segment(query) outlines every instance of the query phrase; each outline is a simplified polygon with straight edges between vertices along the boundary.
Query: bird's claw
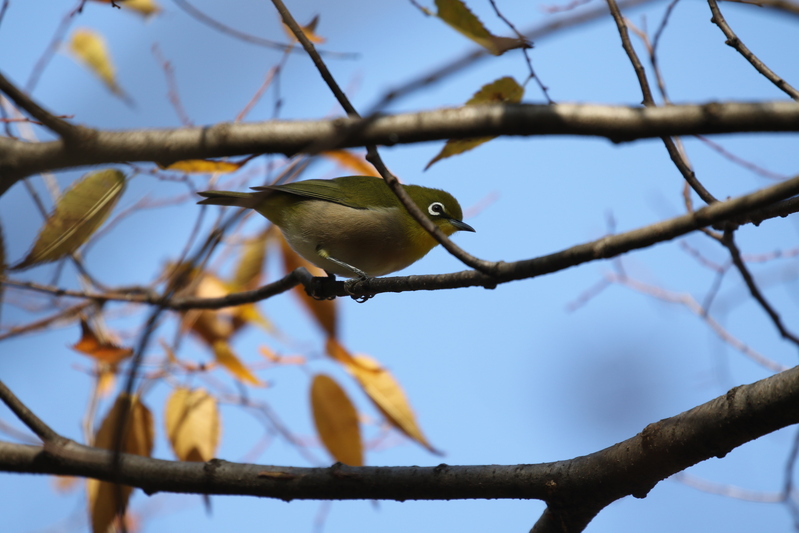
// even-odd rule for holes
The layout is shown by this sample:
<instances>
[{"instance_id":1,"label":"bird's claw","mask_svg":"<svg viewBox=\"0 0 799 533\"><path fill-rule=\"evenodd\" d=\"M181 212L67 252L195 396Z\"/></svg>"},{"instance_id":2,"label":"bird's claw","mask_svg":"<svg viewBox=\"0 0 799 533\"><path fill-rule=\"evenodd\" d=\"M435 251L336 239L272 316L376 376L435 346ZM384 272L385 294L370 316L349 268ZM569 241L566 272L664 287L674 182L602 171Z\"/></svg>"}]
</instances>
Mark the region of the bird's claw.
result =
<instances>
[{"instance_id":1,"label":"bird's claw","mask_svg":"<svg viewBox=\"0 0 799 533\"><path fill-rule=\"evenodd\" d=\"M366 294L356 294L355 288L361 283L367 282L373 278L371 278L362 273L359 277L350 279L344 282L344 290L350 295L352 299L359 303L363 303L374 297L374 294L364 293Z\"/></svg>"}]
</instances>

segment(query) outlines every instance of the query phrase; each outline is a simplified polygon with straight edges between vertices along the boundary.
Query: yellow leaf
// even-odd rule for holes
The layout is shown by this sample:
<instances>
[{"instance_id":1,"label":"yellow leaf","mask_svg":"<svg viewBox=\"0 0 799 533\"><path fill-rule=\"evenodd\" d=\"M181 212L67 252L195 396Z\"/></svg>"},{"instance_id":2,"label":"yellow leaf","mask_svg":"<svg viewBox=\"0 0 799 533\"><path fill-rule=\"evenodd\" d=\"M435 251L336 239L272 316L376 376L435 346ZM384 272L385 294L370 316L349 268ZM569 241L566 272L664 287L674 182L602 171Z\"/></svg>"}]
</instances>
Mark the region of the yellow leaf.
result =
<instances>
[{"instance_id":1,"label":"yellow leaf","mask_svg":"<svg viewBox=\"0 0 799 533\"><path fill-rule=\"evenodd\" d=\"M391 374L375 360L367 356L355 355L351 363L345 365L346 370L358 381L364 391L392 425L434 453L439 453L429 443L421 431L405 394L401 387Z\"/></svg>"},{"instance_id":2,"label":"yellow leaf","mask_svg":"<svg viewBox=\"0 0 799 533\"><path fill-rule=\"evenodd\" d=\"M335 300L316 300L307 295L301 285L297 285L293 290L303 304L312 314L317 322L330 337L335 337L337 332L337 314ZM312 274L316 276L326 276L323 270L311 264L301 257L290 247L281 234L279 239L282 253L285 273L288 273L301 266L305 267Z\"/></svg>"},{"instance_id":3,"label":"yellow leaf","mask_svg":"<svg viewBox=\"0 0 799 533\"><path fill-rule=\"evenodd\" d=\"M231 289L238 291L252 289L258 286L262 278L262 274L266 255L266 249L267 243L272 233L270 224L268 228L253 238L246 240L242 247L234 275L230 282Z\"/></svg>"},{"instance_id":4,"label":"yellow leaf","mask_svg":"<svg viewBox=\"0 0 799 533\"><path fill-rule=\"evenodd\" d=\"M308 39L310 41L315 44L321 44L325 42L324 38L315 33L316 27L319 21L319 15L317 15L306 25L300 27L303 33ZM283 28L291 41L297 42L296 37L289 27L282 23Z\"/></svg>"},{"instance_id":5,"label":"yellow leaf","mask_svg":"<svg viewBox=\"0 0 799 533\"><path fill-rule=\"evenodd\" d=\"M336 461L352 466L363 466L363 453L358 416L355 408L344 391L333 379L326 375L318 374L313 379L311 390L311 401L314 420L317 432L328 451Z\"/></svg>"},{"instance_id":6,"label":"yellow leaf","mask_svg":"<svg viewBox=\"0 0 799 533\"><path fill-rule=\"evenodd\" d=\"M380 177L380 175L373 166L365 160L363 156L356 155L349 151L345 150L336 150L332 151L322 152L322 155L333 160L341 166L349 169L359 175L363 175Z\"/></svg>"},{"instance_id":7,"label":"yellow leaf","mask_svg":"<svg viewBox=\"0 0 799 533\"><path fill-rule=\"evenodd\" d=\"M190 310L183 314L182 325L183 330L189 329L210 346L216 341L229 339L233 332L233 327L230 320L224 320L223 317L232 315L234 311L230 309L221 310ZM212 274L204 274L197 284L194 296L201 298L214 298L226 296L229 292L224 283Z\"/></svg>"},{"instance_id":8,"label":"yellow leaf","mask_svg":"<svg viewBox=\"0 0 799 533\"><path fill-rule=\"evenodd\" d=\"M218 409L216 400L203 389L190 390L185 388L176 388L167 401L165 411L165 422L167 437L177 458L182 461L190 461L205 462L215 457L220 435L220 425Z\"/></svg>"},{"instance_id":9,"label":"yellow leaf","mask_svg":"<svg viewBox=\"0 0 799 533\"><path fill-rule=\"evenodd\" d=\"M113 389L116 379L115 373L116 369L116 365L99 365L101 366L97 380L96 386L98 395L101 397L106 397Z\"/></svg>"},{"instance_id":10,"label":"yellow leaf","mask_svg":"<svg viewBox=\"0 0 799 533\"><path fill-rule=\"evenodd\" d=\"M99 362L113 364L120 362L133 354L133 349L121 347L105 339L100 339L96 333L91 328L85 319L81 319L81 326L82 334L81 339L71 347L77 351L93 358Z\"/></svg>"},{"instance_id":11,"label":"yellow leaf","mask_svg":"<svg viewBox=\"0 0 799 533\"><path fill-rule=\"evenodd\" d=\"M120 452L150 457L154 440L154 429L152 415L147 407L135 395L131 397L123 393L119 396L98 430L94 442L95 447L112 450L117 442L117 436L121 435ZM116 516L117 511L126 507L132 488L124 485L118 486L111 483L91 479L87 480L87 494L92 532L97 533L106 533ZM124 424L120 432L120 424Z\"/></svg>"},{"instance_id":12,"label":"yellow leaf","mask_svg":"<svg viewBox=\"0 0 799 533\"><path fill-rule=\"evenodd\" d=\"M101 226L123 193L125 186L125 178L121 171L115 170L105 170L87 174L60 197L53 212L48 218L39 234L33 247L26 258L12 268L21 269L40 264L55 261L66 255L75 251Z\"/></svg>"},{"instance_id":13,"label":"yellow leaf","mask_svg":"<svg viewBox=\"0 0 799 533\"><path fill-rule=\"evenodd\" d=\"M270 332L274 332L274 325L261 313L255 303L250 304L245 304L235 307L233 311L232 321L232 325L234 332L238 330L245 325L252 324L259 326L265 331Z\"/></svg>"},{"instance_id":14,"label":"yellow leaf","mask_svg":"<svg viewBox=\"0 0 799 533\"><path fill-rule=\"evenodd\" d=\"M158 164L159 167L165 170L175 171L187 173L228 173L238 171L245 162L216 161L201 159L190 159L175 162L168 165L164 165Z\"/></svg>"},{"instance_id":15,"label":"yellow leaf","mask_svg":"<svg viewBox=\"0 0 799 533\"><path fill-rule=\"evenodd\" d=\"M235 377L240 381L255 386L262 387L266 385L256 377L234 354L225 340L217 340L212 345L216 360L219 364L223 366Z\"/></svg>"},{"instance_id":16,"label":"yellow leaf","mask_svg":"<svg viewBox=\"0 0 799 533\"><path fill-rule=\"evenodd\" d=\"M153 0L114 0L116 4L125 9L136 12L146 18L156 15L162 11L161 7ZM112 0L93 0L96 2L110 4Z\"/></svg>"},{"instance_id":17,"label":"yellow leaf","mask_svg":"<svg viewBox=\"0 0 799 533\"><path fill-rule=\"evenodd\" d=\"M116 71L104 40L102 36L92 30L83 28L75 30L69 45L70 50L74 56L82 62L115 94L119 96L125 96L124 92L116 81Z\"/></svg>"},{"instance_id":18,"label":"yellow leaf","mask_svg":"<svg viewBox=\"0 0 799 533\"><path fill-rule=\"evenodd\" d=\"M326 342L326 350L329 356L343 365L352 365L356 364L353 357L338 341L331 337Z\"/></svg>"},{"instance_id":19,"label":"yellow leaf","mask_svg":"<svg viewBox=\"0 0 799 533\"><path fill-rule=\"evenodd\" d=\"M490 33L479 20L461 0L436 0L437 16L455 30L485 48L491 53L498 56L511 49L530 47L530 44L523 40L516 38L497 37Z\"/></svg>"},{"instance_id":20,"label":"yellow leaf","mask_svg":"<svg viewBox=\"0 0 799 533\"><path fill-rule=\"evenodd\" d=\"M504 77L485 85L466 102L466 106L500 103L520 103L525 90L511 77ZM480 138L468 139L455 139L448 140L443 148L426 166L425 170L439 160L465 152L491 140L496 137L489 136Z\"/></svg>"}]
</instances>

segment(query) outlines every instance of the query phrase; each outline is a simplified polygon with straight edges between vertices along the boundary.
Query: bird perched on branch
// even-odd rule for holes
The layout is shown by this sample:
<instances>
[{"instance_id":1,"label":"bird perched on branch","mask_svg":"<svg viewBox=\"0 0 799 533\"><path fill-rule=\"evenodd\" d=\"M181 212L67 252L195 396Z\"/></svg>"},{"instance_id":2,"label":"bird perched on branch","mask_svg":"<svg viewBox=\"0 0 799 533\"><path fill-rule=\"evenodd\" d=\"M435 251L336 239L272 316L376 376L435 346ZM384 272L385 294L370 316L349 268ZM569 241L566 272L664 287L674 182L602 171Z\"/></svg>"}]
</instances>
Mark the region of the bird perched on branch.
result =
<instances>
[{"instance_id":1,"label":"bird perched on branch","mask_svg":"<svg viewBox=\"0 0 799 533\"><path fill-rule=\"evenodd\" d=\"M198 193L206 198L198 203L252 208L280 228L288 243L298 254L330 275L365 278L384 275L403 269L426 255L438 242L416 222L382 179L368 176L351 176L325 180L307 180L288 184L253 188L254 192L207 191ZM414 185L403 185L404 189L420 209L448 236L458 231L476 231L462 220L462 210L457 200L446 191Z\"/></svg>"}]
</instances>

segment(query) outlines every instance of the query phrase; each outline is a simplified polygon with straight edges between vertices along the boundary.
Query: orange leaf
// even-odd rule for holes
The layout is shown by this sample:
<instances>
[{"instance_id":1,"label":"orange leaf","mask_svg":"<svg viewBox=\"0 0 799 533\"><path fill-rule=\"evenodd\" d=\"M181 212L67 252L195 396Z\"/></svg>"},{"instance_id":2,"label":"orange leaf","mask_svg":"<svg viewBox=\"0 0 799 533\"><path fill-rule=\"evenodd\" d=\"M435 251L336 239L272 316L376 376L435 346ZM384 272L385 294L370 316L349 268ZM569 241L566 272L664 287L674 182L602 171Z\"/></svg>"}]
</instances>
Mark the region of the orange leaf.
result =
<instances>
[{"instance_id":1,"label":"orange leaf","mask_svg":"<svg viewBox=\"0 0 799 533\"><path fill-rule=\"evenodd\" d=\"M220 435L220 427L219 414L216 400L203 389L190 390L185 388L178 388L173 391L166 404L165 415L165 422L167 437L177 458L183 461L192 461L205 462L215 457Z\"/></svg>"},{"instance_id":2,"label":"orange leaf","mask_svg":"<svg viewBox=\"0 0 799 533\"><path fill-rule=\"evenodd\" d=\"M352 357L352 362L345 365L346 370L358 381L364 391L392 425L434 453L440 453L434 449L423 435L404 392L399 384L390 373L375 360L367 356L359 355Z\"/></svg>"},{"instance_id":3,"label":"orange leaf","mask_svg":"<svg viewBox=\"0 0 799 533\"><path fill-rule=\"evenodd\" d=\"M228 173L238 171L245 162L216 161L201 159L190 159L178 161L167 165L158 164L159 167L165 170L175 171L187 173Z\"/></svg>"},{"instance_id":4,"label":"orange leaf","mask_svg":"<svg viewBox=\"0 0 799 533\"><path fill-rule=\"evenodd\" d=\"M355 365L356 363L353 357L338 341L331 337L326 342L326 350L329 356L340 363L346 365Z\"/></svg>"},{"instance_id":5,"label":"orange leaf","mask_svg":"<svg viewBox=\"0 0 799 533\"><path fill-rule=\"evenodd\" d=\"M380 177L380 175L372 165L365 160L363 156L358 155L346 150L337 150L333 151L322 152L322 155L335 161L341 166L349 169L353 171L358 175L362 175Z\"/></svg>"},{"instance_id":6,"label":"orange leaf","mask_svg":"<svg viewBox=\"0 0 799 533\"><path fill-rule=\"evenodd\" d=\"M81 319L81 325L82 335L80 340L71 347L75 350L89 356L100 362L114 364L119 362L132 355L134 349L121 347L104 339L100 339L98 335L93 331L85 319Z\"/></svg>"},{"instance_id":7,"label":"orange leaf","mask_svg":"<svg viewBox=\"0 0 799 533\"><path fill-rule=\"evenodd\" d=\"M311 388L311 401L314 420L317 432L328 451L337 461L352 466L363 466L363 453L358 416L355 408L344 391L333 379L326 375L319 374L314 377Z\"/></svg>"},{"instance_id":8,"label":"orange leaf","mask_svg":"<svg viewBox=\"0 0 799 533\"><path fill-rule=\"evenodd\" d=\"M297 285L293 290L303 304L312 314L317 322L330 337L335 337L337 328L337 317L335 300L316 300L307 295L301 285ZM302 258L290 247L281 234L280 238L280 242L284 266L284 271L288 273L301 266L305 267L312 274L316 276L325 276L324 271L312 265Z\"/></svg>"},{"instance_id":9,"label":"orange leaf","mask_svg":"<svg viewBox=\"0 0 799 533\"><path fill-rule=\"evenodd\" d=\"M94 446L112 451L117 441L118 435L121 435L120 452L150 457L154 440L153 418L151 412L135 395L131 397L123 393L117 399L98 430L95 439ZM116 517L118 510L126 507L132 487L89 479L86 483L90 517L93 533L106 533ZM124 424L120 432L120 424Z\"/></svg>"},{"instance_id":10,"label":"orange leaf","mask_svg":"<svg viewBox=\"0 0 799 533\"><path fill-rule=\"evenodd\" d=\"M254 386L262 387L266 385L254 375L234 354L225 340L217 340L212 345L216 360L219 364L223 366L235 377L240 381Z\"/></svg>"},{"instance_id":11,"label":"orange leaf","mask_svg":"<svg viewBox=\"0 0 799 533\"><path fill-rule=\"evenodd\" d=\"M315 44L321 44L325 42L324 38L315 33L316 27L319 21L319 15L317 15L306 25L300 27L303 33L308 39L310 41ZM283 28L291 41L298 42L294 34L289 27L282 23Z\"/></svg>"}]
</instances>

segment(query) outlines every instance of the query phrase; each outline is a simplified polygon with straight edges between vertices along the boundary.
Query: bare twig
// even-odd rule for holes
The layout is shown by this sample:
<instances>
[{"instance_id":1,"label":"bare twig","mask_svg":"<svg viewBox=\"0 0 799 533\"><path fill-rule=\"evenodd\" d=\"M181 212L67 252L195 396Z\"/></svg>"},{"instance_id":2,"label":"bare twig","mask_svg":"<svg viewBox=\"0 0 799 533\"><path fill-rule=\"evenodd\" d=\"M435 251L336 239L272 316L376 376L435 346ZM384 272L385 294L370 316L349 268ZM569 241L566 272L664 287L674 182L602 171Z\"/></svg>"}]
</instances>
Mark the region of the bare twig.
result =
<instances>
[{"instance_id":1,"label":"bare twig","mask_svg":"<svg viewBox=\"0 0 799 533\"><path fill-rule=\"evenodd\" d=\"M40 106L8 80L8 79L0 73L0 90L4 93L20 108L28 112L31 116L39 121L66 141L76 140L82 132L82 128L73 125L57 117Z\"/></svg>"},{"instance_id":2,"label":"bare twig","mask_svg":"<svg viewBox=\"0 0 799 533\"><path fill-rule=\"evenodd\" d=\"M0 400L30 429L45 443L50 443L57 444L65 440L40 419L24 404L20 401L2 381L0 381Z\"/></svg>"},{"instance_id":3,"label":"bare twig","mask_svg":"<svg viewBox=\"0 0 799 533\"><path fill-rule=\"evenodd\" d=\"M752 296L760 305L769 316L783 338L788 339L799 347L799 337L787 330L778 314L765 298L755 282L751 274L742 259L740 251L735 243L733 230L728 229L724 233L723 244L729 251L733 263L738 270L747 286Z\"/></svg>"},{"instance_id":4,"label":"bare twig","mask_svg":"<svg viewBox=\"0 0 799 533\"><path fill-rule=\"evenodd\" d=\"M656 105L647 79L645 70L638 57L631 43L627 29L627 25L615 0L607 0L608 6L615 21L622 41L622 45L633 67L643 94L643 104L651 108ZM696 177L694 172L685 160L672 139L664 135L662 139L671 158L675 165L694 191L708 204L716 202L716 198L708 191Z\"/></svg>"},{"instance_id":5,"label":"bare twig","mask_svg":"<svg viewBox=\"0 0 799 533\"><path fill-rule=\"evenodd\" d=\"M726 22L718 6L716 0L707 0L712 14L711 22L718 26L727 38L726 44L738 51L755 69L781 90L795 100L799 100L799 92L785 80L775 73L767 66L753 53L748 48L737 36Z\"/></svg>"},{"instance_id":6,"label":"bare twig","mask_svg":"<svg viewBox=\"0 0 799 533\"><path fill-rule=\"evenodd\" d=\"M183 125L188 127L193 126L193 122L186 112L182 104L177 86L177 82L175 77L174 68L169 60L163 56L157 43L152 44L152 51L156 59L160 64L165 76L168 89L167 95L169 100L179 119Z\"/></svg>"}]
</instances>

